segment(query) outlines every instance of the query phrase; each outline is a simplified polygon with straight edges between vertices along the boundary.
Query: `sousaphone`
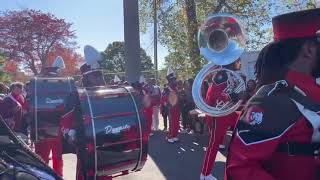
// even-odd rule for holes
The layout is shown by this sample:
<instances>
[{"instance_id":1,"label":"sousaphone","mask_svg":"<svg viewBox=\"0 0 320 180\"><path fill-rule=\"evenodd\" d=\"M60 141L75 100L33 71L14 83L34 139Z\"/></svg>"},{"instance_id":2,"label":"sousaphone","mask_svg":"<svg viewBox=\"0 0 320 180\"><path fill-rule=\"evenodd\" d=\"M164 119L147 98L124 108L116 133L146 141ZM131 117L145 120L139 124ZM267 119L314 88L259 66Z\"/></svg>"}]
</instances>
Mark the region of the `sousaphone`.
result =
<instances>
[{"instance_id":1,"label":"sousaphone","mask_svg":"<svg viewBox=\"0 0 320 180\"><path fill-rule=\"evenodd\" d=\"M193 98L197 107L208 115L215 117L225 116L237 110L242 103L240 98L234 98L239 97L240 92L245 91L245 82L239 74L229 69L225 68L225 66L233 63L238 60L241 55L244 51L244 48L246 43L244 29L239 20L232 15L226 14L213 14L208 17L201 26L198 33L198 43L201 55L207 60L209 61L209 64L205 65L196 76L192 89ZM219 95L220 96L214 104L210 105L205 102L203 95L202 87L205 80L209 78L216 79L220 78L223 73L226 84L226 86Z\"/></svg>"}]
</instances>

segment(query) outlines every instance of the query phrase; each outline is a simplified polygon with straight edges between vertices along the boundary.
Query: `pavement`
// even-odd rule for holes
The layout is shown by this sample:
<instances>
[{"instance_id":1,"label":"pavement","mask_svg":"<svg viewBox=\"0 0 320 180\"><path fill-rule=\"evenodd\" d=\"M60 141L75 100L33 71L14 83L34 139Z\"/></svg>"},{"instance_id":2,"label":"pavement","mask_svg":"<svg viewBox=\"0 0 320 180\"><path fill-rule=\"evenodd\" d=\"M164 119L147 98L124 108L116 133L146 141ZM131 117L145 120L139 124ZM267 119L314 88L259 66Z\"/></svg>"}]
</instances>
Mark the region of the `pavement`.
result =
<instances>
[{"instance_id":1,"label":"pavement","mask_svg":"<svg viewBox=\"0 0 320 180\"><path fill-rule=\"evenodd\" d=\"M149 146L149 152L148 159L143 169L138 172L133 172L128 175L114 178L116 180L199 180L203 157L205 152L208 141L207 135L195 134L179 133L180 143L170 144L165 141L166 132L162 131L156 131L152 137L150 137ZM63 156L64 162L64 179L69 180L75 180L76 166L76 155L72 154L67 154ZM223 180L224 174L224 169L226 158L226 150L218 152L214 169L212 172L215 177L219 180ZM229 143L230 136L230 132L227 141Z\"/></svg>"},{"instance_id":2,"label":"pavement","mask_svg":"<svg viewBox=\"0 0 320 180\"><path fill-rule=\"evenodd\" d=\"M149 156L147 161L143 169L139 172L135 172L126 176L115 178L117 180L140 180L144 179L153 180L199 180L202 164L203 157L206 149L206 145L208 140L207 136L195 134L179 134L180 142L175 144L170 144L165 141L165 132L156 132L155 135L150 138L149 149ZM216 159L215 168L213 172L214 176L219 180L223 180L225 162L226 160L225 155L219 152Z\"/></svg>"}]
</instances>

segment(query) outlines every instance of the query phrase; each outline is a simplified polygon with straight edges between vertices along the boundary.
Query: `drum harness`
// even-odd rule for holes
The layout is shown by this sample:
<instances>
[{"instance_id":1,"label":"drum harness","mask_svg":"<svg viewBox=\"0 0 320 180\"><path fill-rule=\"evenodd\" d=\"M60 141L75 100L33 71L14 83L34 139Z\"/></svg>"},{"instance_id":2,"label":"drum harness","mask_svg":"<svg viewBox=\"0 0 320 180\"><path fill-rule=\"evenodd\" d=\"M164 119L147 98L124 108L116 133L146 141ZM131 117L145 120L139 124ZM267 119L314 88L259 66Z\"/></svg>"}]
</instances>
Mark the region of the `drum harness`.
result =
<instances>
[{"instance_id":1,"label":"drum harness","mask_svg":"<svg viewBox=\"0 0 320 180\"><path fill-rule=\"evenodd\" d=\"M315 102L307 96L306 96L302 90L295 86L289 86L287 82L288 81L283 80L279 81L278 81L274 84L274 88L268 93L268 97L269 96L275 93L287 93L290 99L294 102L301 113L306 119L307 117L300 110L298 106L298 104L302 105L303 107L311 112L315 113L320 111L320 104ZM320 158L320 142L303 143L291 142L281 143L277 148L277 152L286 153L290 156L310 156L315 158L316 159ZM320 115L318 115L319 119L320 121ZM320 128L316 130L320 131Z\"/></svg>"}]
</instances>

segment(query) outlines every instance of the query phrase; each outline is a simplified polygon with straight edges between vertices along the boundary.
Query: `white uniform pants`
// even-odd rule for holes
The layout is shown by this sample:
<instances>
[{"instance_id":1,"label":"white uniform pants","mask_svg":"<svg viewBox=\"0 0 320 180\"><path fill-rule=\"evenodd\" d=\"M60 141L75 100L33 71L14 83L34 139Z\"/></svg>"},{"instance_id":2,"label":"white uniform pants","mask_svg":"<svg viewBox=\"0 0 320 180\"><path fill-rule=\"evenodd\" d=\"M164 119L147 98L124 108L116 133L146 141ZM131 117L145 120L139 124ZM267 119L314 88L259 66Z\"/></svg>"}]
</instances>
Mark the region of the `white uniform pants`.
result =
<instances>
[{"instance_id":1,"label":"white uniform pants","mask_svg":"<svg viewBox=\"0 0 320 180\"><path fill-rule=\"evenodd\" d=\"M152 130L153 130L157 131L159 128L159 116L160 108L159 106L155 106L153 107L153 111L152 120L153 118L152 122L153 120L152 125Z\"/></svg>"}]
</instances>

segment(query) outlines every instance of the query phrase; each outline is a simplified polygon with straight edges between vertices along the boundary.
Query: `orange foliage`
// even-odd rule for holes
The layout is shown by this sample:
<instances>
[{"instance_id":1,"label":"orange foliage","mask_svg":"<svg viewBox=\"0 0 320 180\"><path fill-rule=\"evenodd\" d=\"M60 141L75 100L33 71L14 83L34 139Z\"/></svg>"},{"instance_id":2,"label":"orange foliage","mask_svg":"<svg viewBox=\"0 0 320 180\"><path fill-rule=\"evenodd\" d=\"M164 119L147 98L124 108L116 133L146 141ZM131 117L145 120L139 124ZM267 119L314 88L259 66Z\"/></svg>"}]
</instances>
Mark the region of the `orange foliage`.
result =
<instances>
[{"instance_id":1,"label":"orange foliage","mask_svg":"<svg viewBox=\"0 0 320 180\"><path fill-rule=\"evenodd\" d=\"M75 50L61 47L55 47L53 51L48 54L46 64L47 62L46 66L51 66L56 58L57 56L61 56L63 58L66 68L61 71L61 75L64 76L71 76L76 75L80 73L79 68L80 64L84 61L82 56L74 51Z\"/></svg>"},{"instance_id":2,"label":"orange foliage","mask_svg":"<svg viewBox=\"0 0 320 180\"><path fill-rule=\"evenodd\" d=\"M17 71L17 62L12 60L5 62L4 69L4 71L10 74L15 74Z\"/></svg>"}]
</instances>

